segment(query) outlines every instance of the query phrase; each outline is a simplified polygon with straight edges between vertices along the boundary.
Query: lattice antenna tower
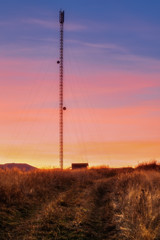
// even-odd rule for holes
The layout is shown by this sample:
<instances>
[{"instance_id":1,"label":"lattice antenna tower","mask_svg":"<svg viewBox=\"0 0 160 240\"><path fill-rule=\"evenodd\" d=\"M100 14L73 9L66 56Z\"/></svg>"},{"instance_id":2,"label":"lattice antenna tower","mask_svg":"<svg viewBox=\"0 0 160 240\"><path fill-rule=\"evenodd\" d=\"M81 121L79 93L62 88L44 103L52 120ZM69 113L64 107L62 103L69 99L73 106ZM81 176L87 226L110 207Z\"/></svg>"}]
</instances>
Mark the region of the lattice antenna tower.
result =
<instances>
[{"instance_id":1,"label":"lattice antenna tower","mask_svg":"<svg viewBox=\"0 0 160 240\"><path fill-rule=\"evenodd\" d=\"M64 11L60 10L59 14L60 32L60 56L59 61L56 62L59 64L59 158L60 168L63 169L63 111L66 110L66 107L63 106L63 38L64 32L63 34L64 17Z\"/></svg>"}]
</instances>

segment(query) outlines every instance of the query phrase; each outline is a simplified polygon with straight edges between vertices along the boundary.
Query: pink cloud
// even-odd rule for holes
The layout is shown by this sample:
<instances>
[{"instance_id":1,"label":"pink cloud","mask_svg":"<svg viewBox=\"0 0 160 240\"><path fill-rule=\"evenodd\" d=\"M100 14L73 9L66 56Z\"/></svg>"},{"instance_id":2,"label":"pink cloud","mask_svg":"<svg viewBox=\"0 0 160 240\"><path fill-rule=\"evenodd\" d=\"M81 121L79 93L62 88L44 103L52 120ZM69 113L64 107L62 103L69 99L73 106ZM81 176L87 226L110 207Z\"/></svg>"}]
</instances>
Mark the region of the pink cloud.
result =
<instances>
[{"instance_id":1,"label":"pink cloud","mask_svg":"<svg viewBox=\"0 0 160 240\"><path fill-rule=\"evenodd\" d=\"M94 106L94 103L98 102L101 96L107 97L109 96L112 101L120 96L128 96L132 93L143 93L144 89L156 88L160 86L158 74L146 75L148 74L136 74L117 72L102 72L96 75L78 76L74 74L70 75L66 73L65 78L65 83L64 100L68 110L64 113L65 123L65 133L66 141L72 142L76 141L76 133L79 137L80 141L86 142L92 140L99 141L146 139L159 139L159 133L160 110L159 106L160 100L148 99L131 104L127 102L126 106L105 108L100 105L101 109ZM58 67L54 72L52 68L52 62L48 61L13 60L11 59L2 61L2 58L0 61L0 77L2 82L0 90L1 133L3 133L4 139L17 129L20 133L20 139L25 137L28 131L31 134L25 139L33 139L39 141L39 137L43 140L43 134L45 133L47 142L56 141L56 137L52 136L58 136L58 92L59 88ZM46 72L46 68L40 67L44 65L49 65L50 71ZM71 102L75 102L74 106L70 107ZM72 86L72 92L70 89Z\"/></svg>"},{"instance_id":2,"label":"pink cloud","mask_svg":"<svg viewBox=\"0 0 160 240\"><path fill-rule=\"evenodd\" d=\"M74 95L76 99L77 99L89 96L97 96L101 95L110 96L114 96L118 97L120 95L127 96L131 94L132 93L142 92L142 94L145 89L160 87L159 74L136 74L117 72L116 73L112 72L109 72L105 71L107 72L92 75L82 76L80 77L76 75L67 75L65 81L69 83L65 85L67 97L67 99L73 99ZM98 97L97 100L98 102Z\"/></svg>"},{"instance_id":3,"label":"pink cloud","mask_svg":"<svg viewBox=\"0 0 160 240\"><path fill-rule=\"evenodd\" d=\"M0 59L0 78L2 82L0 90L1 108L3 103L4 108L20 108L25 105L37 107L43 106L47 108L47 104L53 103L58 105L59 78L58 74L59 70L56 64L49 60L34 60L21 59L17 60L11 59ZM123 96L127 97L131 94L142 94L147 89L155 88L160 87L159 74L137 74L120 72L113 72L107 71L94 74L84 74L80 76L76 73L71 74L65 70L64 81L64 96L65 104L73 102L77 102L77 106L87 107L88 108L91 104L94 108L94 102L98 102L102 96L107 99L109 97L111 102L119 97Z\"/></svg>"}]
</instances>

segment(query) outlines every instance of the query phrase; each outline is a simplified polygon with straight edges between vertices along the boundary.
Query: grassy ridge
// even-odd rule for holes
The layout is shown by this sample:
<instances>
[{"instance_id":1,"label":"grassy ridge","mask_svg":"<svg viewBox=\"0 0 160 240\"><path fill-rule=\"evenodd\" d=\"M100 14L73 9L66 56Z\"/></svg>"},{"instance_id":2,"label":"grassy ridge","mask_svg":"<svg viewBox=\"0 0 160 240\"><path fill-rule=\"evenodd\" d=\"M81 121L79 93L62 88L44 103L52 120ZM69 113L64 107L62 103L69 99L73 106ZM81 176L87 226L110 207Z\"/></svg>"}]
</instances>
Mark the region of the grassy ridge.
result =
<instances>
[{"instance_id":1,"label":"grassy ridge","mask_svg":"<svg viewBox=\"0 0 160 240\"><path fill-rule=\"evenodd\" d=\"M113 169L103 168L77 171L39 170L33 172L23 173L17 170L0 171L0 239L35 240L39 239L76 240L91 240L119 239L156 240L160 239L160 175L159 166L155 165L141 166L135 170L131 169Z\"/></svg>"}]
</instances>

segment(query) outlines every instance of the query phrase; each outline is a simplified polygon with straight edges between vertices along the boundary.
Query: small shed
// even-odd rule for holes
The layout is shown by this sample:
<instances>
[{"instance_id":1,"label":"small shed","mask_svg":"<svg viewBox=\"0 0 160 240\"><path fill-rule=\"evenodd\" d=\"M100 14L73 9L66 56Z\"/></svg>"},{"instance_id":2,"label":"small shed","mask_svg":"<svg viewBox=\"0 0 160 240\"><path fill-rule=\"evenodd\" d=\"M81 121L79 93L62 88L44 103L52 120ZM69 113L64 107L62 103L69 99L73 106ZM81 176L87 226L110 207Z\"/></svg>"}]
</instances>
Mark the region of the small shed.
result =
<instances>
[{"instance_id":1,"label":"small shed","mask_svg":"<svg viewBox=\"0 0 160 240\"><path fill-rule=\"evenodd\" d=\"M83 169L88 167L88 163L72 163L72 170L77 169Z\"/></svg>"}]
</instances>

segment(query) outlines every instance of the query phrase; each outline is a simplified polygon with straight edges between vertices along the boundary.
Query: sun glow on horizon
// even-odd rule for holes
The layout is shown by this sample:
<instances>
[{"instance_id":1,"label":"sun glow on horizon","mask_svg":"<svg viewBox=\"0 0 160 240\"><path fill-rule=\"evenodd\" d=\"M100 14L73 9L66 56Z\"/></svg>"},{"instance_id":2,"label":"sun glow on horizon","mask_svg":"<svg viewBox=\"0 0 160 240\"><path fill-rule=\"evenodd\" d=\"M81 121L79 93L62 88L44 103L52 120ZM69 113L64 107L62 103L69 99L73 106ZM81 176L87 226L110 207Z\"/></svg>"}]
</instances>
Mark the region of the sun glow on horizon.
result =
<instances>
[{"instance_id":1,"label":"sun glow on horizon","mask_svg":"<svg viewBox=\"0 0 160 240\"><path fill-rule=\"evenodd\" d=\"M160 161L160 142L137 142L112 142L98 143L94 142L86 143L84 148L80 145L70 145L65 149L64 162L64 168L70 168L72 163L81 162L79 163L87 162L89 165L89 167L100 166L119 167L123 167L128 166L133 167L143 162L148 162L152 160ZM15 148L12 146L10 146L10 154L4 146L0 146L1 154L3 156L1 159L1 163L8 163L12 162L21 163L27 163L36 167L41 168L59 168L59 158L58 154L53 155L52 148L48 149L48 153L40 152L38 148L36 153L36 147L32 148L34 146L28 146L28 147L21 149L21 147L19 146ZM71 150L74 148L74 151Z\"/></svg>"}]
</instances>

